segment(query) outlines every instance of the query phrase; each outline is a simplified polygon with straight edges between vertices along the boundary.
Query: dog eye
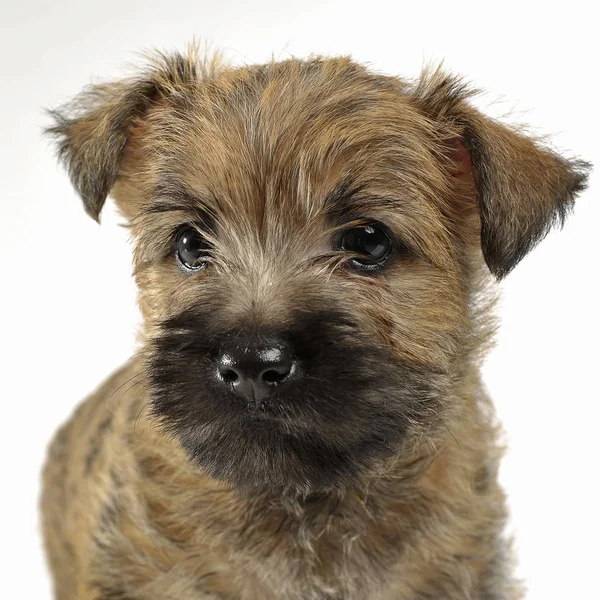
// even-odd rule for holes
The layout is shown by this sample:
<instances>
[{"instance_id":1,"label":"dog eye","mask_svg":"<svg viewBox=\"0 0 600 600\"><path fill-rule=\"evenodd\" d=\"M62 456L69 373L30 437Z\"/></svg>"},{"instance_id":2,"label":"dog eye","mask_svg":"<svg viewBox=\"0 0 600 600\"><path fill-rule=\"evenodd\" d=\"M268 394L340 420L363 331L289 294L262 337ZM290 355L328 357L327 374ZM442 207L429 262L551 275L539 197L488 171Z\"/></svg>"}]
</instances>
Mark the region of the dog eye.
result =
<instances>
[{"instance_id":1,"label":"dog eye","mask_svg":"<svg viewBox=\"0 0 600 600\"><path fill-rule=\"evenodd\" d=\"M375 269L383 265L391 253L392 249L392 241L384 229L376 224L367 224L346 230L342 236L340 245L342 249L361 256L355 257L352 262L356 265L363 268Z\"/></svg>"},{"instance_id":2,"label":"dog eye","mask_svg":"<svg viewBox=\"0 0 600 600\"><path fill-rule=\"evenodd\" d=\"M176 240L176 249L178 258L180 262L185 268L193 270L198 270L204 267L210 257L210 246L199 231L195 228L191 226L185 226L177 233Z\"/></svg>"}]
</instances>

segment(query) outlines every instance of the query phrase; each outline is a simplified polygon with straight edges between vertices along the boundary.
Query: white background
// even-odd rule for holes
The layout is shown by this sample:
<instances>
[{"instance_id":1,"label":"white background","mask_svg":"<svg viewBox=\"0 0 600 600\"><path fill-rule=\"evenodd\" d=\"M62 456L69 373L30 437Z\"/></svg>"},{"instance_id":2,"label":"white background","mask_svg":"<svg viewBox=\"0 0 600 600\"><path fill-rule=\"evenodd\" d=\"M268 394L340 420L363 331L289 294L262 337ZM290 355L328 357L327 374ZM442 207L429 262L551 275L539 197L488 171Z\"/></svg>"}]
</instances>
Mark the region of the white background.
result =
<instances>
[{"instance_id":1,"label":"white background","mask_svg":"<svg viewBox=\"0 0 600 600\"><path fill-rule=\"evenodd\" d=\"M152 1L105 0L93 4L79 0L3 2L0 15L1 148L0 263L1 436L0 551L3 555L2 598L48 600L51 594L38 534L38 478L47 442L57 426L86 394L134 351L137 318L127 236L108 204L101 228L86 217L41 130L47 120L41 108L60 105L93 79L117 76L125 63L136 62L135 52L152 47L178 49L195 36L225 50L233 62L262 62L271 56L348 53L389 74L415 76L424 62L444 59L447 67L464 75L489 92L481 101L491 115L512 111L512 120L530 122L536 132L550 134L559 148L599 164L597 70L599 52L597 24L590 1L548 2L446 2L268 1ZM505 426L510 449L500 474L509 496L522 576L527 577L530 600L598 598L599 524L598 460L599 394L597 377L599 353L598 243L598 178L594 178L564 230L549 237L505 282L497 347L485 365L485 377Z\"/></svg>"}]
</instances>

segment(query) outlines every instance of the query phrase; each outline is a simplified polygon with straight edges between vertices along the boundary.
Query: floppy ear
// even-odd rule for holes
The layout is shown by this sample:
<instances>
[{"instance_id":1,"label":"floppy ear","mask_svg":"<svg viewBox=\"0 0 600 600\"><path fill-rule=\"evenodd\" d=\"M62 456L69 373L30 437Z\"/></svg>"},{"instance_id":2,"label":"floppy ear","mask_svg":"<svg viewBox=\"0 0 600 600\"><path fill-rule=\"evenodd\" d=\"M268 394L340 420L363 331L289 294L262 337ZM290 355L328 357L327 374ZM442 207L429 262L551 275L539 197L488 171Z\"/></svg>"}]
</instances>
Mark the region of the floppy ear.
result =
<instances>
[{"instance_id":1,"label":"floppy ear","mask_svg":"<svg viewBox=\"0 0 600 600\"><path fill-rule=\"evenodd\" d=\"M561 226L573 205L576 195L585 189L590 164L583 161L566 159L517 131L486 117L468 104L467 99L474 94L458 78L446 75L439 68L433 72L425 71L414 91L416 100L430 116L440 123L444 137L450 141L462 171L472 178L481 222L481 245L484 258L491 272L499 279L508 274L529 251L556 225Z\"/></svg>"},{"instance_id":2,"label":"floppy ear","mask_svg":"<svg viewBox=\"0 0 600 600\"><path fill-rule=\"evenodd\" d=\"M153 103L173 92L179 84L187 83L196 77L196 48L191 47L187 55L159 55L147 71L137 78L124 79L113 83L89 86L71 102L57 110L49 111L55 123L45 131L56 139L59 159L67 169L74 187L82 199L86 212L97 221L105 201L119 174L122 156L132 128L136 121L143 117Z\"/></svg>"}]
</instances>

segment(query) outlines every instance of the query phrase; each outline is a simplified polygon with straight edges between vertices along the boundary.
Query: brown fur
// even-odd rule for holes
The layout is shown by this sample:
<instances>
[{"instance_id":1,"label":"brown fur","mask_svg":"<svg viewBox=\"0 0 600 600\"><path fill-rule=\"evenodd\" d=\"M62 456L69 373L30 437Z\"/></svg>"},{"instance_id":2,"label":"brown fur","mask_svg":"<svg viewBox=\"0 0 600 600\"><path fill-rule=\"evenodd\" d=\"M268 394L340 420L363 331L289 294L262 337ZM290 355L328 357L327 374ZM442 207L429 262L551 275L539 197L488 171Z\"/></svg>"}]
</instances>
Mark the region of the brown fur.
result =
<instances>
[{"instance_id":1,"label":"brown fur","mask_svg":"<svg viewBox=\"0 0 600 600\"><path fill-rule=\"evenodd\" d=\"M142 351L87 400L54 439L45 471L43 506L46 543L59 599L129 600L270 599L340 600L509 599L523 597L511 573L510 550L502 535L505 519L504 497L496 478L500 454L494 413L479 378L479 365L494 328L489 274L504 277L553 225L562 221L585 182L586 163L568 161L512 129L484 117L467 103L470 93L461 82L439 71L426 71L416 84L374 74L346 58L297 60L231 69L217 59L201 61L193 52L160 58L140 77L88 89L73 105L55 114L60 153L89 214L97 219L109 191L129 222L135 243L135 270L145 324ZM249 322L289 327L295 310L334 305L361 325L361 334L413 372L416 384L434 386L428 405L409 416L406 433L392 451L358 466L356 474L321 488L291 481L288 487L240 486L212 477L184 451L173 427L153 411L154 391L151 369L168 321L203 306L222 327L242 327ZM376 276L349 270L347 256L331 248L331 236L349 222L369 218L384 222L409 250ZM172 234L180 223L209 223L203 231L215 247L209 268L188 277L174 266ZM355 434L349 424L319 425L335 442ZM342 225L329 219L330 214L342 214Z\"/></svg>"}]
</instances>

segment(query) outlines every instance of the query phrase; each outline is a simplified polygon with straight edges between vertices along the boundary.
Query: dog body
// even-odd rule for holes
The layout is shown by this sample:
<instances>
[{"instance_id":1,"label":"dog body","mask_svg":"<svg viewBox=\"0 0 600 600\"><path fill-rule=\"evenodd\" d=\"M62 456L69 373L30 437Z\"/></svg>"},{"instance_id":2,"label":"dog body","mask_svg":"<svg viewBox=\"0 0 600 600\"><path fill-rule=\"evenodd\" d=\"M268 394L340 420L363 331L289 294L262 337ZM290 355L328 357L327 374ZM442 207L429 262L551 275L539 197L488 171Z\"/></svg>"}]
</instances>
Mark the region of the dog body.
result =
<instances>
[{"instance_id":1,"label":"dog body","mask_svg":"<svg viewBox=\"0 0 600 600\"><path fill-rule=\"evenodd\" d=\"M191 54L163 58L141 77L88 89L72 107L55 114L60 153L89 214L97 218L109 191L128 221L135 241L135 271L145 325L141 352L86 401L53 441L46 470L43 503L45 535L58 598L139 600L212 598L336 600L501 599L521 597L511 573L509 547L502 534L505 520L504 498L496 477L500 453L493 411L479 378L479 364L494 329L490 272L502 278L569 208L584 184L586 164L564 159L469 107L466 87L439 72L425 73L417 85L374 74L346 59L293 60L234 70Z\"/></svg>"}]
</instances>

